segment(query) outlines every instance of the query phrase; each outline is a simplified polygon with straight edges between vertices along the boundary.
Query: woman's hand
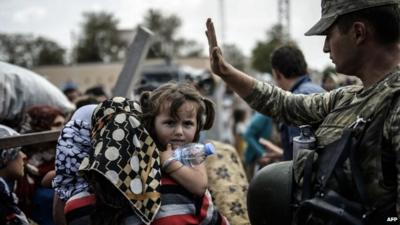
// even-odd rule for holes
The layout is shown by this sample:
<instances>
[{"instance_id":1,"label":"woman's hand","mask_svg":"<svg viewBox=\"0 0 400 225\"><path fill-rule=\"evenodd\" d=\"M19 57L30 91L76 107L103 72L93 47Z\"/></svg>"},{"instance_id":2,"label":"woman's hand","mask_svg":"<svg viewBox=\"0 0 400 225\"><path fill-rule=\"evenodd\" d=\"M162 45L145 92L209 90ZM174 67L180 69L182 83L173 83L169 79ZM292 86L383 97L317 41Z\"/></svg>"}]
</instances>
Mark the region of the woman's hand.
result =
<instances>
[{"instance_id":1,"label":"woman's hand","mask_svg":"<svg viewBox=\"0 0 400 225\"><path fill-rule=\"evenodd\" d=\"M210 66L212 70L212 72L218 75L219 76L223 76L227 74L229 72L231 65L227 63L224 59L222 55L222 52L218 45L214 27L213 23L210 18L208 18L206 24L207 29L206 31L206 35L208 40L209 48Z\"/></svg>"},{"instance_id":2,"label":"woman's hand","mask_svg":"<svg viewBox=\"0 0 400 225\"><path fill-rule=\"evenodd\" d=\"M162 151L160 151L160 162L162 166L164 162L165 161L171 157L172 157L173 153L172 147L171 144L168 144L166 150Z\"/></svg>"}]
</instances>

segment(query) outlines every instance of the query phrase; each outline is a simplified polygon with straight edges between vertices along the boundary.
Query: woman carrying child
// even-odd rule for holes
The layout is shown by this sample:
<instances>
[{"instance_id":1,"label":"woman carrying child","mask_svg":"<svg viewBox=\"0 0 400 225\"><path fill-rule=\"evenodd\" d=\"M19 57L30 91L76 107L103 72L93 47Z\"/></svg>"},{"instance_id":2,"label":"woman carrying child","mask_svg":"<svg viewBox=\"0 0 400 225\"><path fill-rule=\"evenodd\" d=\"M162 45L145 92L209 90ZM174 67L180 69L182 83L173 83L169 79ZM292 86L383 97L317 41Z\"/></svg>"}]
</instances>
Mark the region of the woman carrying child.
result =
<instances>
[{"instance_id":1,"label":"woman carrying child","mask_svg":"<svg viewBox=\"0 0 400 225\"><path fill-rule=\"evenodd\" d=\"M150 224L155 225L172 224L176 225L197 224L228 224L227 220L214 208L210 195L207 189L208 182L204 163L190 168L177 161L171 159L173 150L185 144L198 141L200 130L211 128L214 118L214 109L211 101L201 96L194 87L187 84L167 83L153 91L143 93L140 98L140 104L120 97L116 97L99 105L93 115L92 145L93 153L83 160L81 166L82 172L92 185L96 198L96 210L92 218L93 224Z\"/></svg>"}]
</instances>

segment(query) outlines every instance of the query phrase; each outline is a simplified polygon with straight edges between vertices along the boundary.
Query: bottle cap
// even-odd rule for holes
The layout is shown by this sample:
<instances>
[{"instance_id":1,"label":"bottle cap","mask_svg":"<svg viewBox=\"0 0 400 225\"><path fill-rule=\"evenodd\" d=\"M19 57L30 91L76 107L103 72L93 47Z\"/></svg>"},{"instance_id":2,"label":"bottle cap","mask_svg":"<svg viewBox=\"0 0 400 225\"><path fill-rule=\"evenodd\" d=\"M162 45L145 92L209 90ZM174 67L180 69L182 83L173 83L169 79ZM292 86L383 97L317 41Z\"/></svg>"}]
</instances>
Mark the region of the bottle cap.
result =
<instances>
[{"instance_id":1,"label":"bottle cap","mask_svg":"<svg viewBox=\"0 0 400 225\"><path fill-rule=\"evenodd\" d=\"M313 136L312 127L309 125L301 125L300 127L299 125L300 131L300 139L307 139Z\"/></svg>"},{"instance_id":2,"label":"bottle cap","mask_svg":"<svg viewBox=\"0 0 400 225\"><path fill-rule=\"evenodd\" d=\"M206 156L211 155L215 153L215 149L214 145L210 143L206 143L205 146L205 152Z\"/></svg>"}]
</instances>

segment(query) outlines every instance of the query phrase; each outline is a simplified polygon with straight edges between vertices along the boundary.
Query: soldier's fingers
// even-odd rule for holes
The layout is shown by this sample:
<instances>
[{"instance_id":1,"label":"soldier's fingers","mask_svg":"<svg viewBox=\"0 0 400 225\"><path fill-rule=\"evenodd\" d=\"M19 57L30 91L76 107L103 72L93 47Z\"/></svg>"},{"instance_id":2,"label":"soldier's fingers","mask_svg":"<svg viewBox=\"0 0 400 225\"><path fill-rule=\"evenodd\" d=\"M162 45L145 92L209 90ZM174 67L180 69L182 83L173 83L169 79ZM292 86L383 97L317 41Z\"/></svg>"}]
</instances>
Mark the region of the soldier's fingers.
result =
<instances>
[{"instance_id":1,"label":"soldier's fingers","mask_svg":"<svg viewBox=\"0 0 400 225\"><path fill-rule=\"evenodd\" d=\"M208 32L210 29L211 18L207 18L206 25Z\"/></svg>"},{"instance_id":2,"label":"soldier's fingers","mask_svg":"<svg viewBox=\"0 0 400 225\"><path fill-rule=\"evenodd\" d=\"M208 31L205 31L206 37L207 35L208 45L211 46L210 40L209 36Z\"/></svg>"},{"instance_id":3,"label":"soldier's fingers","mask_svg":"<svg viewBox=\"0 0 400 225\"><path fill-rule=\"evenodd\" d=\"M213 23L211 21L211 39L213 46L218 46L216 35Z\"/></svg>"},{"instance_id":4,"label":"soldier's fingers","mask_svg":"<svg viewBox=\"0 0 400 225\"><path fill-rule=\"evenodd\" d=\"M207 20L207 29L209 36L210 42L213 47L218 46L217 40L216 38L215 29L212 21L209 17Z\"/></svg>"}]
</instances>

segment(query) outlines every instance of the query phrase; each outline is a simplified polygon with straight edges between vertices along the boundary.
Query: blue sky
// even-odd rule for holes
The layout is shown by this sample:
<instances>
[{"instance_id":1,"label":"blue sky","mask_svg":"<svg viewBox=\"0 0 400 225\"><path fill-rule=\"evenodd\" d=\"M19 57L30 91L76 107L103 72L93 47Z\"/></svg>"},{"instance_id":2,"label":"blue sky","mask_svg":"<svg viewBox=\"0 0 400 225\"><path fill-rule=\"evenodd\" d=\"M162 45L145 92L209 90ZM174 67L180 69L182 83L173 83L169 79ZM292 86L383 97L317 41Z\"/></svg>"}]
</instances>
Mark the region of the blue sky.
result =
<instances>
[{"instance_id":1,"label":"blue sky","mask_svg":"<svg viewBox=\"0 0 400 225\"><path fill-rule=\"evenodd\" d=\"M161 9L165 14L175 14L181 18L183 23L178 36L199 41L205 48L207 47L206 38L204 34L206 18L210 17L214 20L218 34L221 23L219 12L219 0L70 0L66 1L56 0L0 0L0 33L31 33L35 35L41 35L54 40L66 48L70 48L73 40L79 33L82 20L82 13L88 11L105 11L113 13L120 21L119 28L124 29L132 28L142 21L144 15L149 8ZM236 44L248 57L257 40L263 40L268 29L278 21L277 4L278 0L225 0L225 43ZM320 18L320 0L292 0L291 11L291 35L303 50L308 63L311 68L320 70L331 64L328 55L322 53L323 37L305 37L304 33Z\"/></svg>"}]
</instances>

